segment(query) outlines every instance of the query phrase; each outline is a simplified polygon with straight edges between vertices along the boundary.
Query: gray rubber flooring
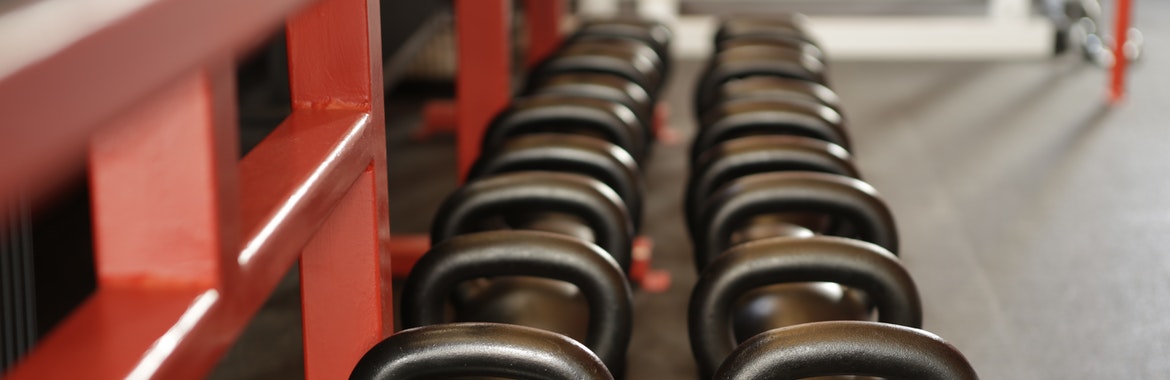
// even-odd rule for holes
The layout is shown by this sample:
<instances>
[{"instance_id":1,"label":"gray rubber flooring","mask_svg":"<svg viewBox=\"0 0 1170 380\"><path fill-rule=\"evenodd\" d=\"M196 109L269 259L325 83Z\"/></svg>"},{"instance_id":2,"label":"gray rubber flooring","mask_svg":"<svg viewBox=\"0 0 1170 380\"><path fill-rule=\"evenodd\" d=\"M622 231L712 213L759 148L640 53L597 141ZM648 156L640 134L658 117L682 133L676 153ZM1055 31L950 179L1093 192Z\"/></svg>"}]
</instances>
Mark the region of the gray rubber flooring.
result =
<instances>
[{"instance_id":1,"label":"gray rubber flooring","mask_svg":"<svg viewBox=\"0 0 1170 380\"><path fill-rule=\"evenodd\" d=\"M1117 107L1104 107L1105 72L1070 57L1020 63L845 63L832 66L832 84L843 97L855 145L857 165L893 208L902 238L902 259L916 280L926 308L925 326L962 350L985 379L1031 379L1170 378L1170 171L1168 111L1170 107L1170 76L1163 74L1170 60L1170 33L1155 15L1166 15L1170 4L1141 2L1137 19L1148 39L1145 59L1133 70L1129 101ZM659 147L645 171L650 192L645 231L657 242L654 266L672 272L674 285L666 294L637 294L635 332L629 358L629 379L694 378L685 323L686 302L695 279L681 216L681 195L686 172L686 143ZM410 105L390 104L391 221L396 233L425 232L437 204L455 186L453 154L449 140L414 143L405 138L418 117ZM294 276L290 276L212 377L217 379L298 377L303 369L299 348L299 310ZM693 130L689 99L698 64L680 61L668 93L672 122L687 142Z\"/></svg>"}]
</instances>

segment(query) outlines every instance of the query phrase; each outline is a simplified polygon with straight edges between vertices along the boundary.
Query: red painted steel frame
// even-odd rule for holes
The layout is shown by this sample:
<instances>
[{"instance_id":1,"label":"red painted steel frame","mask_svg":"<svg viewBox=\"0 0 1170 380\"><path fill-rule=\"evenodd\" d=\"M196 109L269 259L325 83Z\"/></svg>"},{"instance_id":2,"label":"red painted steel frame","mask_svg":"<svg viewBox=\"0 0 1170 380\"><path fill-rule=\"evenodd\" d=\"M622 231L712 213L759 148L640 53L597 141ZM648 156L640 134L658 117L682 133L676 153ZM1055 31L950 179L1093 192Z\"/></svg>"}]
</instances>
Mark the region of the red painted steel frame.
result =
<instances>
[{"instance_id":1,"label":"red painted steel frame","mask_svg":"<svg viewBox=\"0 0 1170 380\"><path fill-rule=\"evenodd\" d=\"M390 287L379 15L377 0L323 0L287 22L294 113L238 164L231 56L242 49L241 41L260 39L266 23L284 18L295 1L158 0L42 62L0 81L0 97L9 101L39 83L51 88L59 77L69 77L77 93L63 94L56 108L82 108L80 115L63 112L44 115L50 120L34 134L18 134L4 145L39 144L61 154L76 154L75 140L89 143L99 287L89 299L33 349L6 377L13 380L71 378L197 379L205 376L295 261L300 257L304 311L306 376L310 379L344 379L363 352L391 331ZM95 76L61 57L128 56L142 61L122 61L141 73L99 66L117 78ZM21 150L19 158L41 170L63 163ZM43 179L37 175L6 170L0 184L18 183L13 178ZM26 111L18 110L3 120L26 120ZM32 95L30 103L45 113L47 105ZM102 86L111 79L132 88ZM0 124L10 134L11 124Z\"/></svg>"},{"instance_id":2,"label":"red painted steel frame","mask_svg":"<svg viewBox=\"0 0 1170 380\"><path fill-rule=\"evenodd\" d=\"M528 28L528 49L526 57L526 67L531 68L550 55L558 48L562 41L562 33L561 22L566 13L566 5L565 0L525 0L526 19Z\"/></svg>"},{"instance_id":3,"label":"red painted steel frame","mask_svg":"<svg viewBox=\"0 0 1170 380\"><path fill-rule=\"evenodd\" d=\"M1124 48L1128 38L1128 31L1130 27L1131 9L1131 0L1117 0L1114 28L1115 42L1114 50L1113 54L1114 58L1114 64L1111 73L1111 79L1109 96L1112 103L1119 103L1124 99L1125 93L1125 77L1128 61L1124 52Z\"/></svg>"},{"instance_id":4,"label":"red painted steel frame","mask_svg":"<svg viewBox=\"0 0 1170 380\"><path fill-rule=\"evenodd\" d=\"M492 118L507 106L511 99L512 68L510 39L511 0L454 0L458 53L458 69L456 78L457 158L459 178L465 178L474 161L479 156L482 137L487 126Z\"/></svg>"},{"instance_id":5,"label":"red painted steel frame","mask_svg":"<svg viewBox=\"0 0 1170 380\"><path fill-rule=\"evenodd\" d=\"M42 194L84 165L89 135L136 103L158 92L161 84L184 78L209 61L259 42L285 18L311 0L146 0L130 2L85 2L86 11L77 11L83 5L74 0L27 0L8 3L0 9L0 25L21 25L24 29L0 34L0 107L0 212L17 193ZM34 37L38 43L27 43Z\"/></svg>"}]
</instances>

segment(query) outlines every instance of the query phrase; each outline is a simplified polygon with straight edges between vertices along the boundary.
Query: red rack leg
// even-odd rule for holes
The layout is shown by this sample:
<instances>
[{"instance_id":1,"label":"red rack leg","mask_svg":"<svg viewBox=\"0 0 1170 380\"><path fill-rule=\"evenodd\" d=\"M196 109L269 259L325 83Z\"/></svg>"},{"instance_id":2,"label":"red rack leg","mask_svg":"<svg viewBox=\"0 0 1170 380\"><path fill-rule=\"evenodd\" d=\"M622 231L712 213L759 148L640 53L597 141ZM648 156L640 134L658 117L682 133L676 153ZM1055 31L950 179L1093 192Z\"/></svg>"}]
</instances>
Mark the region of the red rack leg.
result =
<instances>
[{"instance_id":1,"label":"red rack leg","mask_svg":"<svg viewBox=\"0 0 1170 380\"><path fill-rule=\"evenodd\" d=\"M1128 33L1130 26L1131 0L1117 0L1117 7L1115 17L1115 28L1114 33L1116 41L1114 48L1114 63L1111 74L1110 97L1110 101L1115 104L1120 102L1124 99L1125 93L1125 77L1128 61L1124 53L1124 48L1127 41Z\"/></svg>"},{"instance_id":2,"label":"red rack leg","mask_svg":"<svg viewBox=\"0 0 1170 380\"><path fill-rule=\"evenodd\" d=\"M301 264L306 376L309 380L346 378L362 354L392 331L392 310L390 296L388 205L386 190L385 142L379 7L379 0L327 0L304 11L288 23L290 78L294 111L318 109L357 110L367 112L373 121L358 143L372 158L367 169L356 181L303 251Z\"/></svg>"},{"instance_id":3,"label":"red rack leg","mask_svg":"<svg viewBox=\"0 0 1170 380\"><path fill-rule=\"evenodd\" d=\"M382 309L382 301L390 295L372 284L381 284L376 209L377 202L374 170L372 166L356 182L303 251L301 262L302 303L305 332L306 379L344 379L368 348L383 338L389 331L383 329L383 321L392 320L392 316Z\"/></svg>"},{"instance_id":4,"label":"red rack leg","mask_svg":"<svg viewBox=\"0 0 1170 380\"><path fill-rule=\"evenodd\" d=\"M511 0L455 0L455 16L458 50L458 71L456 79L456 108L458 127L456 139L459 177L464 178L479 154L483 134L490 120L511 101L511 51L510 44Z\"/></svg>"},{"instance_id":5,"label":"red rack leg","mask_svg":"<svg viewBox=\"0 0 1170 380\"><path fill-rule=\"evenodd\" d=\"M535 66L555 51L561 43L562 36L561 29L561 21L565 14L565 0L525 0L526 18L528 29L528 49L526 59L526 67L531 68Z\"/></svg>"}]
</instances>

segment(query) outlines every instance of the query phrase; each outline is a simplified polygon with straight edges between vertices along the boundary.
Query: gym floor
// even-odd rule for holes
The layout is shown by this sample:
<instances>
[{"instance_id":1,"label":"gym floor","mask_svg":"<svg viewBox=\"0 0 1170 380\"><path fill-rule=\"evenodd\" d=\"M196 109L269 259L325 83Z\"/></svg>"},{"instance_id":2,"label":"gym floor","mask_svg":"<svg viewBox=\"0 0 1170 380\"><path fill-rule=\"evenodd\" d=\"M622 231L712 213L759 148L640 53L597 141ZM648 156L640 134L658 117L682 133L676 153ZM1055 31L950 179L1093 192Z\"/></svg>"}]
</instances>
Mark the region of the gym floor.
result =
<instances>
[{"instance_id":1,"label":"gym floor","mask_svg":"<svg viewBox=\"0 0 1170 380\"><path fill-rule=\"evenodd\" d=\"M1129 100L1116 108L1104 106L1105 72L1072 56L1028 62L936 63L840 63L832 65L831 84L842 96L855 146L856 163L894 210L902 241L901 258L917 282L926 309L925 327L960 348L985 379L1166 378L1170 368L1170 202L1170 133L1166 100L1170 98L1170 31L1155 15L1170 14L1170 3L1142 2L1134 18L1148 39L1144 58L1131 70ZM694 127L689 102L699 63L680 61L667 94L671 124L681 135L683 143L659 146L645 170L649 193L644 231L656 241L654 266L672 272L674 284L666 294L636 294L635 331L629 358L629 380L695 377L685 325L686 304L695 276L681 216L681 196L688 169L684 158ZM416 94L388 98L391 222L396 233L423 233L441 199L455 187L453 150L449 138L417 143L408 138L419 117ZM215 379L272 379L301 377L299 302L295 273L286 280L211 377Z\"/></svg>"}]
</instances>

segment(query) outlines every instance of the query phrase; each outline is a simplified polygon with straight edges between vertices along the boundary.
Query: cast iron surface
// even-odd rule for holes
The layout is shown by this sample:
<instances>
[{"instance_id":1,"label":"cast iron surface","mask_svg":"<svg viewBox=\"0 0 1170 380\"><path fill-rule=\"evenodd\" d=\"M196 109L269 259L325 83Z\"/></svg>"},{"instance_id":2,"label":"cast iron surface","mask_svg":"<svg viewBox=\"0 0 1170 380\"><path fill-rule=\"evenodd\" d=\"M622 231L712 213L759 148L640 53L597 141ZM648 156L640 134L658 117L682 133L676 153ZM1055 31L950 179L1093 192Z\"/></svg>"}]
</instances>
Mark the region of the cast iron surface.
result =
<instances>
[{"instance_id":1,"label":"cast iron surface","mask_svg":"<svg viewBox=\"0 0 1170 380\"><path fill-rule=\"evenodd\" d=\"M715 41L719 42L736 37L762 37L766 38L779 36L800 38L810 43L818 44L809 32L807 16L788 12L787 14L770 14L766 17L731 17L721 20L715 35Z\"/></svg>"},{"instance_id":2,"label":"cast iron surface","mask_svg":"<svg viewBox=\"0 0 1170 380\"><path fill-rule=\"evenodd\" d=\"M716 50L719 51L730 49L742 46L768 46L798 51L809 55L815 58L822 63L828 63L826 56L821 48L803 38L797 36L783 35L768 35L764 36L756 35L751 35L747 36L736 36L721 40L716 42Z\"/></svg>"},{"instance_id":3,"label":"cast iron surface","mask_svg":"<svg viewBox=\"0 0 1170 380\"><path fill-rule=\"evenodd\" d=\"M807 53L783 48L760 46L739 46L719 52L710 60L702 73L696 90L701 99L706 98L724 82L752 76L766 75L805 80L827 84L826 69L823 63Z\"/></svg>"},{"instance_id":4,"label":"cast iron surface","mask_svg":"<svg viewBox=\"0 0 1170 380\"><path fill-rule=\"evenodd\" d=\"M674 33L665 24L655 21L633 18L620 18L616 19L592 20L585 20L577 31L568 37L569 43L580 36L599 35L626 38L638 41L647 45L656 52L662 63L661 77L666 78L670 71L670 44Z\"/></svg>"},{"instance_id":5,"label":"cast iron surface","mask_svg":"<svg viewBox=\"0 0 1170 380\"><path fill-rule=\"evenodd\" d=\"M718 190L709 198L692 229L695 266L700 271L720 253L729 246L732 233L753 217L773 213L805 212L823 214L844 222L856 230L855 237L881 246L894 253L898 253L898 238L895 223L891 212L872 187L859 180L839 175L813 172L779 172L758 174L738 178Z\"/></svg>"},{"instance_id":6,"label":"cast iron surface","mask_svg":"<svg viewBox=\"0 0 1170 380\"><path fill-rule=\"evenodd\" d=\"M920 328L922 321L922 309L916 286L908 273L899 263L892 253L876 245L851 239L821 236L808 238L779 237L745 243L732 248L715 259L702 273L693 291L689 305L688 326L692 349L702 374L709 376L737 344L731 328L733 307L741 296L756 288L783 283L814 282L831 282L863 291L876 306L879 321Z\"/></svg>"},{"instance_id":7,"label":"cast iron surface","mask_svg":"<svg viewBox=\"0 0 1170 380\"><path fill-rule=\"evenodd\" d=\"M590 35L587 39L582 38L571 44L566 45L551 58L549 58L532 71L541 75L570 72L599 72L620 75L642 86L653 97L657 96L663 83L662 66L657 54L652 48L639 42L618 38L608 38Z\"/></svg>"},{"instance_id":8,"label":"cast iron surface","mask_svg":"<svg viewBox=\"0 0 1170 380\"><path fill-rule=\"evenodd\" d=\"M350 380L401 380L424 379L459 376L489 376L531 380L560 380L564 379L605 380L613 379L602 362L591 352L579 343L560 335L542 330L512 325L481 323L460 323L419 327L398 332L371 348L360 360L350 376Z\"/></svg>"},{"instance_id":9,"label":"cast iron surface","mask_svg":"<svg viewBox=\"0 0 1170 380\"><path fill-rule=\"evenodd\" d=\"M435 215L431 231L431 244L437 244L461 234L474 231L478 224L488 218L518 212L536 210L567 213L582 218L593 232L596 244L606 251L620 266L625 273L630 268L634 229L626 209L617 193L600 181L583 175L542 171L519 172L502 173L467 183L446 198Z\"/></svg>"},{"instance_id":10,"label":"cast iron surface","mask_svg":"<svg viewBox=\"0 0 1170 380\"><path fill-rule=\"evenodd\" d=\"M819 83L804 80L767 75L760 76L751 76L727 81L718 86L716 90L705 94L695 93L694 116L700 117L713 106L725 100L738 99L767 99L774 98L787 99L791 98L804 99L817 102L842 113L841 100L835 91Z\"/></svg>"},{"instance_id":11,"label":"cast iron surface","mask_svg":"<svg viewBox=\"0 0 1170 380\"><path fill-rule=\"evenodd\" d=\"M787 97L779 96L724 98L700 116L700 128L704 128L731 114L763 110L786 110L792 112L806 113L821 120L833 126L839 134L847 135L846 123L843 115L836 109L823 104L820 100L811 98L807 96L791 96Z\"/></svg>"},{"instance_id":12,"label":"cast iron surface","mask_svg":"<svg viewBox=\"0 0 1170 380\"><path fill-rule=\"evenodd\" d=\"M530 95L514 99L510 106L494 118L485 132L483 140L483 150L489 150L501 144L509 137L522 134L549 132L592 135L603 138L621 147L629 152L637 159L641 161L649 143L644 137L647 126L641 124L635 112L621 103L585 96L547 93Z\"/></svg>"},{"instance_id":13,"label":"cast iron surface","mask_svg":"<svg viewBox=\"0 0 1170 380\"><path fill-rule=\"evenodd\" d=\"M851 154L838 145L815 139L797 136L749 136L726 141L712 147L695 159L686 189L686 215L688 222L692 223L703 203L710 194L731 180L753 174L784 171L810 171L836 174L860 179L858 172L851 162Z\"/></svg>"},{"instance_id":14,"label":"cast iron surface","mask_svg":"<svg viewBox=\"0 0 1170 380\"><path fill-rule=\"evenodd\" d=\"M401 311L403 325L413 327L443 323L447 321L445 313L446 302L460 283L480 278L500 276L532 276L565 281L577 286L584 295L589 305L588 333L584 343L615 373L624 373L625 356L632 329L632 293L624 275L610 256L594 245L576 239L549 233L530 231L492 231L458 236L436 245L416 263L403 287Z\"/></svg>"},{"instance_id":15,"label":"cast iron surface","mask_svg":"<svg viewBox=\"0 0 1170 380\"><path fill-rule=\"evenodd\" d=\"M849 134L844 125L842 116L832 109L815 102L791 99L738 99L723 102L712 108L701 121L700 128L692 144L691 153L692 160L715 144L734 138L753 135L792 135L810 137L834 143L848 149L850 148Z\"/></svg>"},{"instance_id":16,"label":"cast iron surface","mask_svg":"<svg viewBox=\"0 0 1170 380\"><path fill-rule=\"evenodd\" d=\"M497 148L482 154L476 161L466 178L469 182L485 176L499 173L534 170L578 173L600 180L616 192L624 202L637 231L641 221L642 203L644 189L638 164L628 152L606 141L592 137L550 133L515 136Z\"/></svg>"},{"instance_id":17,"label":"cast iron surface","mask_svg":"<svg viewBox=\"0 0 1170 380\"><path fill-rule=\"evenodd\" d=\"M918 329L877 322L831 321L804 324L768 331L745 342L736 349L718 369L713 378L721 380L783 380L836 375L862 375L904 380L977 380L978 376L965 357L957 349L934 334Z\"/></svg>"},{"instance_id":18,"label":"cast iron surface","mask_svg":"<svg viewBox=\"0 0 1170 380\"><path fill-rule=\"evenodd\" d=\"M534 75L529 78L523 94L550 94L573 95L591 97L621 103L632 110L643 127L653 126L653 110L655 101L646 90L629 80L615 74L581 72L583 73L566 73L556 74L546 77ZM654 139L649 128L643 128L646 141Z\"/></svg>"}]
</instances>

